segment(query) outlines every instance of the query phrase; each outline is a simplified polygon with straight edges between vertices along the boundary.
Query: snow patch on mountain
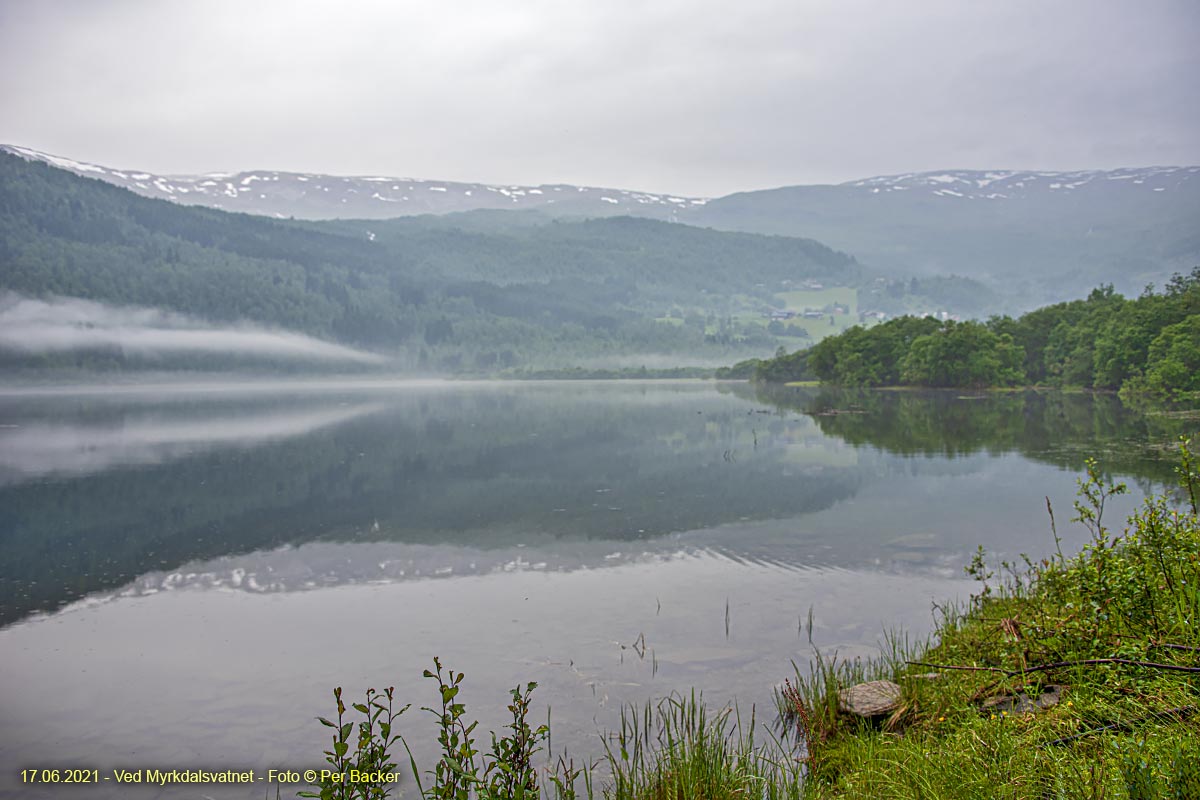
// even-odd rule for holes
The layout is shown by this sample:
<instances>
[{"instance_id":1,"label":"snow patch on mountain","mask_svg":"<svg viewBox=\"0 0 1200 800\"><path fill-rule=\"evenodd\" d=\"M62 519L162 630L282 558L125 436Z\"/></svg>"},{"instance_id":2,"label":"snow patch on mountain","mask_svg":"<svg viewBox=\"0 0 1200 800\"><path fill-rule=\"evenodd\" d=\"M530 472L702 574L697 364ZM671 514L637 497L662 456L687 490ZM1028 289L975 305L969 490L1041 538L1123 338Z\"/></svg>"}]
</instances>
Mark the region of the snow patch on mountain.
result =
<instances>
[{"instance_id":1,"label":"snow patch on mountain","mask_svg":"<svg viewBox=\"0 0 1200 800\"><path fill-rule=\"evenodd\" d=\"M17 146L0 145L0 150L105 181L147 196L184 204L279 217L322 218L342 217L383 218L420 214L438 214L479 209L552 209L557 213L600 216L629 213L663 219L688 220L687 214L708 205L710 199L597 187L558 185L523 186L419 180L410 177L364 176L339 176L259 170L234 173L215 172L198 175L157 175L142 171L119 170ZM839 189L863 191L881 199L893 193L922 194L952 203L968 200L1006 202L1100 191L1105 186L1124 192L1167 193L1200 179L1200 167L1152 167L1064 172L1005 170L943 170L871 177L839 184Z\"/></svg>"},{"instance_id":2,"label":"snow patch on mountain","mask_svg":"<svg viewBox=\"0 0 1200 800\"><path fill-rule=\"evenodd\" d=\"M0 145L0 149L30 160L40 161L89 177L97 178L143 195L175 202L278 217L295 216L305 218L341 217L386 218L413 214L442 213L490 208L541 208L555 204L554 194L573 189L577 193L569 203L558 203L555 208L582 216L619 214L636 203L640 213L663 217L673 216L677 210L702 206L708 199L603 188L554 185L530 186L428 181L396 176L339 176L259 170L234 173L208 173L201 175L157 175L142 171L118 170L21 147Z\"/></svg>"},{"instance_id":3,"label":"snow patch on mountain","mask_svg":"<svg viewBox=\"0 0 1200 800\"><path fill-rule=\"evenodd\" d=\"M865 189L875 194L897 191L924 191L939 197L998 199L1027 198L1034 193L1071 192L1113 181L1126 182L1143 190L1167 191L1193 179L1199 171L1200 167L1145 167L1065 172L996 170L992 171L939 171L875 177L843 183L842 187Z\"/></svg>"}]
</instances>

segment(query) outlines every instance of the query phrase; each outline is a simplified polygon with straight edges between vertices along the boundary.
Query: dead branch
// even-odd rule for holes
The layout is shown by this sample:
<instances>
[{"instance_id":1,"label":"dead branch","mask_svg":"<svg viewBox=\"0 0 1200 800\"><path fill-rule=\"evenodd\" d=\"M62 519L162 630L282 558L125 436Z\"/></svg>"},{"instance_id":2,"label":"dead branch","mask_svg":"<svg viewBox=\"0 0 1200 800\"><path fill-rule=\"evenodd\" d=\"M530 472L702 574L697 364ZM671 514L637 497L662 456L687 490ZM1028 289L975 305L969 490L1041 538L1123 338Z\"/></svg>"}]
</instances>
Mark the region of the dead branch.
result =
<instances>
[{"instance_id":1,"label":"dead branch","mask_svg":"<svg viewBox=\"0 0 1200 800\"><path fill-rule=\"evenodd\" d=\"M1152 640L1151 639L1150 646L1158 648L1194 652L1200 652L1200 647L1197 647Z\"/></svg>"}]
</instances>

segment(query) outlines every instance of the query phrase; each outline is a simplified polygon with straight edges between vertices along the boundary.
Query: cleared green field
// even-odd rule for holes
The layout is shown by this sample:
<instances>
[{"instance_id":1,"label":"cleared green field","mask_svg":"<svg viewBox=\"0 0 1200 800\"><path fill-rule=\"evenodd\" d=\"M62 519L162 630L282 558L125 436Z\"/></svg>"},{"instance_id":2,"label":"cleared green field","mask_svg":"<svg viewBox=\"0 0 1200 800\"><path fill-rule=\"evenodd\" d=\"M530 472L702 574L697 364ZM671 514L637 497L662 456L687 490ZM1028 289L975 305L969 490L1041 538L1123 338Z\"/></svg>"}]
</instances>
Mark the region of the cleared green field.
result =
<instances>
[{"instance_id":1,"label":"cleared green field","mask_svg":"<svg viewBox=\"0 0 1200 800\"><path fill-rule=\"evenodd\" d=\"M848 328L858 324L858 289L850 287L829 287L818 290L796 290L778 293L778 297L784 301L786 309L798 313L794 322L808 330L813 344L829 336L841 333ZM850 309L848 314L835 314L823 313L820 318L805 318L801 316L807 309L818 310L835 304L839 304Z\"/></svg>"},{"instance_id":2,"label":"cleared green field","mask_svg":"<svg viewBox=\"0 0 1200 800\"><path fill-rule=\"evenodd\" d=\"M806 328L809 332L813 343L829 336L837 334L859 323L858 316L858 289L850 287L828 287L818 290L796 290L778 293L779 297L784 300L786 309L797 312L796 323ZM801 316L806 309L819 310L834 304L839 304L849 309L849 314L831 314L825 313L819 318L805 318Z\"/></svg>"},{"instance_id":3,"label":"cleared green field","mask_svg":"<svg viewBox=\"0 0 1200 800\"><path fill-rule=\"evenodd\" d=\"M858 307L857 289L850 287L829 287L819 290L797 290L777 293L779 297L785 301L787 309L802 312L807 308L820 309L832 304L839 304L849 307L850 315L857 319Z\"/></svg>"},{"instance_id":4,"label":"cleared green field","mask_svg":"<svg viewBox=\"0 0 1200 800\"><path fill-rule=\"evenodd\" d=\"M775 336L776 343L790 352L812 345L824 338L841 333L850 327L860 324L858 317L858 292L857 288L837 286L814 290L795 290L776 293L776 297L784 302L784 309L796 312L797 316L790 320L783 321L785 325L792 325L804 328L809 334L808 338L785 336ZM765 328L772 321L763 316L763 309L767 304L762 299L746 295L732 295L730 299L734 311L720 315L731 321L734 326L750 325ZM848 308L848 313L842 314L823 312L819 318L806 318L802 316L806 309L819 310L835 304ZM656 321L668 323L680 324L682 320L659 317ZM719 327L711 324L706 327L706 334L718 333ZM867 327L875 324L873 320L865 323Z\"/></svg>"}]
</instances>

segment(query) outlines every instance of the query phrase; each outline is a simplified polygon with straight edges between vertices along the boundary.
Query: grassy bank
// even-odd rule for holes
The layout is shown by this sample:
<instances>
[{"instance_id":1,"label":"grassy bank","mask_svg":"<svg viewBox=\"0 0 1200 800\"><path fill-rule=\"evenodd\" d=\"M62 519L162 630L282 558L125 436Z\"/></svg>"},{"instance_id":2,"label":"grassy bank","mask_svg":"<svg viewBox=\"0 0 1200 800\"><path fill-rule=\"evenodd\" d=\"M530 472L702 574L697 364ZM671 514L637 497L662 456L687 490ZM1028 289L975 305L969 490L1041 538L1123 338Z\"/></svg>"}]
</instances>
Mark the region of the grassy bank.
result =
<instances>
[{"instance_id":1,"label":"grassy bank","mask_svg":"<svg viewBox=\"0 0 1200 800\"><path fill-rule=\"evenodd\" d=\"M1200 482L1188 451L1183 448L1179 491L1149 499L1120 533L1110 530L1103 511L1107 499L1125 487L1104 480L1090 461L1073 519L1089 529L1092 540L1079 555L989 567L982 552L968 569L982 585L967 609L945 608L932 646L909 646L893 637L888 655L870 664L818 660L811 672L799 672L781 693L781 703L808 746L806 794L810 797L935 798L1200 798L1200 528L1196 513ZM887 715L869 722L838 712L838 690L868 679L890 679L900 686L899 704Z\"/></svg>"},{"instance_id":2,"label":"grassy bank","mask_svg":"<svg viewBox=\"0 0 1200 800\"><path fill-rule=\"evenodd\" d=\"M407 763L421 783L405 787L405 798L601 797L628 800L707 798L1200 798L1200 474L1185 443L1180 443L1179 487L1149 499L1121 531L1110 529L1104 506L1125 487L1105 479L1090 460L1071 522L1087 527L1092 541L1071 559L1061 553L1054 513L1047 502L1055 556L991 566L982 549L967 569L981 587L965 608L946 605L930 643L912 643L893 635L878 660L843 662L830 655L795 673L779 690L779 724L766 727L730 708L713 712L697 696L675 697L625 713L597 761L579 766L564 757L545 769L550 727L527 724L533 683L512 692L512 724L484 751L458 697L462 673L427 672L439 687L442 707L430 709L443 756L431 770ZM357 724L347 723L339 689L333 747L326 756L335 773L394 770L395 744L403 745L390 694L369 696ZM872 679L896 683L894 706L868 720L842 709L848 687ZM312 797L383 797L390 786L345 785L332 780Z\"/></svg>"}]
</instances>

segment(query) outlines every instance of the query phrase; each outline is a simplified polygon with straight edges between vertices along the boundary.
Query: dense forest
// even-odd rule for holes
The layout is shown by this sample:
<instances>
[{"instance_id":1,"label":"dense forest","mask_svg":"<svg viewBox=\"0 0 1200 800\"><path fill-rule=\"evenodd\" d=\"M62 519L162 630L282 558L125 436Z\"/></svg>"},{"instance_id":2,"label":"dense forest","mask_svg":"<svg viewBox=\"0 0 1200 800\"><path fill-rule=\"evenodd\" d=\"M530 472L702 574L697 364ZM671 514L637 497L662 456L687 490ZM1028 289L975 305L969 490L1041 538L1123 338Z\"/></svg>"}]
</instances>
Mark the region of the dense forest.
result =
<instances>
[{"instance_id":1,"label":"dense forest","mask_svg":"<svg viewBox=\"0 0 1200 800\"><path fill-rule=\"evenodd\" d=\"M753 371L756 378L767 383L817 379L827 383L850 386L994 387L1040 385L1174 394L1200 391L1200 266L1187 276L1175 275L1160 293L1149 287L1137 299L1127 299L1108 286L1095 289L1088 298L1044 307L1015 318L1000 315L985 322L943 320L904 316L870 328L855 327L801 351L757 363L748 361L723 374L733 378Z\"/></svg>"},{"instance_id":2,"label":"dense forest","mask_svg":"<svg viewBox=\"0 0 1200 800\"><path fill-rule=\"evenodd\" d=\"M34 297L58 296L169 310L216 323L249 322L297 331L385 354L400 368L487 372L516 367L563 367L616 355L663 354L677 364L687 355L717 363L731 355L771 352L779 341L762 326L734 319L732 303L765 304L780 281L813 279L848 285L861 281L862 269L853 258L810 240L714 231L631 217L563 222L539 215L476 212L450 217L415 217L393 220L313 222L271 219L172 204L6 154L0 156L0 288ZM17 358L27 366L60 365L69 357Z\"/></svg>"}]
</instances>

